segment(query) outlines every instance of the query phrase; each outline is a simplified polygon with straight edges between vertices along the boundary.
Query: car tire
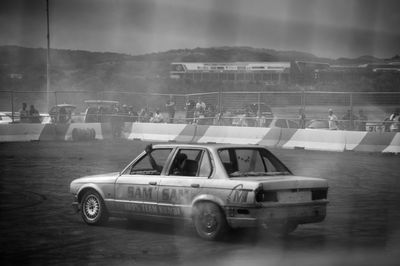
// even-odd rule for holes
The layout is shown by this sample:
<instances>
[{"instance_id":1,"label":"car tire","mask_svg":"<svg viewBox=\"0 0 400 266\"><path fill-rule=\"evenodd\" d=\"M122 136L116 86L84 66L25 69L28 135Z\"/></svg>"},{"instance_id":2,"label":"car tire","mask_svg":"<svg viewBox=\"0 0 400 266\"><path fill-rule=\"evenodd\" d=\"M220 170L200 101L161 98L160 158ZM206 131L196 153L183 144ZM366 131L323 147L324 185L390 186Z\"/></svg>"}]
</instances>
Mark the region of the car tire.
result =
<instances>
[{"instance_id":1,"label":"car tire","mask_svg":"<svg viewBox=\"0 0 400 266\"><path fill-rule=\"evenodd\" d=\"M81 207L81 214L84 222L90 225L99 225L103 224L107 222L109 217L104 201L97 191L92 190L88 190L82 198Z\"/></svg>"},{"instance_id":2,"label":"car tire","mask_svg":"<svg viewBox=\"0 0 400 266\"><path fill-rule=\"evenodd\" d=\"M194 208L194 214L193 218L194 226L198 235L202 238L208 240L216 240L221 238L225 234L228 229L228 225L225 217L223 213L219 207L215 204L210 202L198 203Z\"/></svg>"}]
</instances>

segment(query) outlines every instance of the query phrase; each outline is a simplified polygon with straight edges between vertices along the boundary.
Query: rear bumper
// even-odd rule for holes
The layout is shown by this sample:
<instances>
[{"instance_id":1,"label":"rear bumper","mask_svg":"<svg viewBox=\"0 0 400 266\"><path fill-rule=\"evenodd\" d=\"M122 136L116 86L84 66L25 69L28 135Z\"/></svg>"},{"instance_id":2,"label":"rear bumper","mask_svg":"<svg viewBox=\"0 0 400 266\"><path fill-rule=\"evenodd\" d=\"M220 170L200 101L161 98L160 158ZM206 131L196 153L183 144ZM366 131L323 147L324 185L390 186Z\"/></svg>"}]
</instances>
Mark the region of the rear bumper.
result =
<instances>
[{"instance_id":1,"label":"rear bumper","mask_svg":"<svg viewBox=\"0 0 400 266\"><path fill-rule=\"evenodd\" d=\"M228 208L227 212L227 219L228 223L232 228L245 227L253 227L264 226L269 224L284 223L292 223L301 224L321 222L326 218L326 206L329 201L322 201L317 203L313 202L311 203L291 204L279 205L271 207L253 208Z\"/></svg>"}]
</instances>

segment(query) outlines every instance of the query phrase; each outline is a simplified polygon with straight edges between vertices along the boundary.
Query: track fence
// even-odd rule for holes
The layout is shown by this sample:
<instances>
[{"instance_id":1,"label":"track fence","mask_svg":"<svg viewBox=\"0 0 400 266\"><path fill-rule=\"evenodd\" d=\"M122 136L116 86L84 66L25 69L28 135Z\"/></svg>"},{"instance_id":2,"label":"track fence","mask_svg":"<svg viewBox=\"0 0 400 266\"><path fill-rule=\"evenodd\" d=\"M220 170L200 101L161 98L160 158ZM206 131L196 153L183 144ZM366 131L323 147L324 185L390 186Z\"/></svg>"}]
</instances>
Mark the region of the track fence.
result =
<instances>
[{"instance_id":1,"label":"track fence","mask_svg":"<svg viewBox=\"0 0 400 266\"><path fill-rule=\"evenodd\" d=\"M396 109L400 108L400 92L330 92L308 91L225 91L221 90L212 92L189 94L168 94L113 91L90 92L86 91L53 91L49 92L43 91L0 91L0 116L6 116L17 117L23 102L27 103L29 109L30 105L34 105L42 115L48 114L51 107L60 104L68 103L76 106L75 114L83 116L88 106L86 100L118 101L120 105L132 111L131 116L135 116L139 122L140 113L144 108L151 114L159 110L165 118L163 122L168 121L169 112L166 106L167 101L172 98L175 103L174 123L197 123L225 125L260 126L268 126L268 123L261 121L269 118L262 115L264 106L270 107L274 119L284 119L299 123L299 113L304 113L305 124L309 124L313 120L326 120L330 108L335 113L342 125L342 129L354 130L360 119L367 126L365 130L376 131L383 131L388 118ZM197 114L195 108L198 101L205 102L206 110ZM242 119L242 123L233 121L238 118ZM291 127L287 121L285 127ZM253 104L253 109L249 108Z\"/></svg>"}]
</instances>

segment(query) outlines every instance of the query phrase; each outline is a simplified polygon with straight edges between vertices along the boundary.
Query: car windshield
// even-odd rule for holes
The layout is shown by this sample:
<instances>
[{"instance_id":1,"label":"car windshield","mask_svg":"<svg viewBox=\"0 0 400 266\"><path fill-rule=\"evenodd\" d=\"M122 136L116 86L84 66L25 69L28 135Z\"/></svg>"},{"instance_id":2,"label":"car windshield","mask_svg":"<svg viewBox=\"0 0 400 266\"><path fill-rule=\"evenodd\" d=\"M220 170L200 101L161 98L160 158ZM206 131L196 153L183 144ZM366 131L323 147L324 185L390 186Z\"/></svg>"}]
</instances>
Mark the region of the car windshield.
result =
<instances>
[{"instance_id":1,"label":"car windshield","mask_svg":"<svg viewBox=\"0 0 400 266\"><path fill-rule=\"evenodd\" d=\"M289 169L281 162L271 153L267 150L263 148L224 148L218 150L219 157L224 166L227 173L230 177L248 177L261 176L282 175L286 175L291 174Z\"/></svg>"}]
</instances>

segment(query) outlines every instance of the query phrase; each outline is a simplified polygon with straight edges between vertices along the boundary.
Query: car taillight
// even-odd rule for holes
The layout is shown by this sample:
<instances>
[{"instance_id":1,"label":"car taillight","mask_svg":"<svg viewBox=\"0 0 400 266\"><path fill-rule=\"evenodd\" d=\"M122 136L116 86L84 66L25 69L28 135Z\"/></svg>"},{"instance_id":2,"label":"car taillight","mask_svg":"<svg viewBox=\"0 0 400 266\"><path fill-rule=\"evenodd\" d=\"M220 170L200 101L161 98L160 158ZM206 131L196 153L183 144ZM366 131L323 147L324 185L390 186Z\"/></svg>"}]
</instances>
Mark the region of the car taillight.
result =
<instances>
[{"instance_id":1,"label":"car taillight","mask_svg":"<svg viewBox=\"0 0 400 266\"><path fill-rule=\"evenodd\" d=\"M327 199L327 195L328 189L324 188L325 189L312 189L312 200L318 200Z\"/></svg>"},{"instance_id":2,"label":"car taillight","mask_svg":"<svg viewBox=\"0 0 400 266\"><path fill-rule=\"evenodd\" d=\"M278 202L277 193L276 191L265 191L261 189L262 190L257 191L255 197L256 201L259 202Z\"/></svg>"}]
</instances>

